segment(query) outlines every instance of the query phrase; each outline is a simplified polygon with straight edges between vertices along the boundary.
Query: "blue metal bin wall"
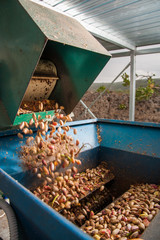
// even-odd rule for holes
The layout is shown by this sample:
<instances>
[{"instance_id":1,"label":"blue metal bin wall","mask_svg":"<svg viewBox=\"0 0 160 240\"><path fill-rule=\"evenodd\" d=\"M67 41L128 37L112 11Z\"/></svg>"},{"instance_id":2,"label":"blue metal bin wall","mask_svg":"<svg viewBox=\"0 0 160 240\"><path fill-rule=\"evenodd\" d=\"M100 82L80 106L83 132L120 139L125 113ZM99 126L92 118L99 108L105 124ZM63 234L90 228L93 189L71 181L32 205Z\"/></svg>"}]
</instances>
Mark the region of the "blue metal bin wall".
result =
<instances>
[{"instance_id":1,"label":"blue metal bin wall","mask_svg":"<svg viewBox=\"0 0 160 240\"><path fill-rule=\"evenodd\" d=\"M88 167L93 167L102 161L106 161L109 167L115 175L115 180L111 186L112 189L118 196L128 189L129 185L135 183L144 182L160 184L159 171L160 173L160 153L159 149L160 131L160 125L156 124L139 123L135 123L121 121L107 120L88 120L69 123L71 127L76 127L78 131L77 136L81 143L90 143L79 156L82 160L82 165L78 166L80 171ZM30 183L27 177L28 173L23 171L20 158L18 156L18 151L23 143L16 136L18 130L1 132L0 135L0 149L1 153L0 162L0 188L10 199L13 207L22 226L25 235L24 239L59 239L93 239L85 234L78 228L63 217L40 200L29 191L24 186L28 187ZM99 144L97 136L97 127L99 128L102 140Z\"/></svg>"}]
</instances>

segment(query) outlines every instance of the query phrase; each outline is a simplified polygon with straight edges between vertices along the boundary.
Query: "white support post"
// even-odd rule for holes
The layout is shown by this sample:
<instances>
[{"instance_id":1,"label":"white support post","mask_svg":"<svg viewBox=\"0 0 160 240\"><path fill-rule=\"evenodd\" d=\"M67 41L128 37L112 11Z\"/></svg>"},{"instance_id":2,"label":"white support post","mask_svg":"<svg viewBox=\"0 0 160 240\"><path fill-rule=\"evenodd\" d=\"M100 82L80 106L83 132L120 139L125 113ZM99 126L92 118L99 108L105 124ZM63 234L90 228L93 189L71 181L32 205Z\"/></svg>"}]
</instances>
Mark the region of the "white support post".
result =
<instances>
[{"instance_id":1,"label":"white support post","mask_svg":"<svg viewBox=\"0 0 160 240\"><path fill-rule=\"evenodd\" d=\"M130 121L134 121L135 117L135 98L136 82L136 72L135 70L136 66L136 62L135 51L131 51L130 60L131 60L130 63L130 91L129 108L129 119Z\"/></svg>"}]
</instances>

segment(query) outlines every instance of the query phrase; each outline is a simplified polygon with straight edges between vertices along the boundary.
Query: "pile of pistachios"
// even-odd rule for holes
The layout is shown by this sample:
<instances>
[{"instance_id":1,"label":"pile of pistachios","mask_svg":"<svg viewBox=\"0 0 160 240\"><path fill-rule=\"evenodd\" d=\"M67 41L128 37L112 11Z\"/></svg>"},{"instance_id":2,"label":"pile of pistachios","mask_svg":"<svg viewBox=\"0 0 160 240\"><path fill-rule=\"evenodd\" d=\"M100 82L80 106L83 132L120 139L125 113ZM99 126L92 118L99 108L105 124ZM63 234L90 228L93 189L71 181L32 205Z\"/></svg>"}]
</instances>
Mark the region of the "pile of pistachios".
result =
<instances>
[{"instance_id":1,"label":"pile of pistachios","mask_svg":"<svg viewBox=\"0 0 160 240\"><path fill-rule=\"evenodd\" d=\"M73 206L79 206L79 200L85 197L91 192L100 187L100 190L103 191L104 187L105 186L103 186L110 172L103 164L101 164L95 168L89 169L87 169L83 172L79 173L76 167L74 166L73 165L72 169L68 169L64 172L66 173L55 172L52 174L52 178L48 177L46 179L43 183L42 186L37 187L33 192L35 195L52 207L57 211L64 209L68 210L69 209Z\"/></svg>"},{"instance_id":2,"label":"pile of pistachios","mask_svg":"<svg viewBox=\"0 0 160 240\"><path fill-rule=\"evenodd\" d=\"M151 221L154 217L159 211L160 207L160 186L153 184L142 184L138 185L132 185L128 191L124 193L121 197L114 202L110 204L107 208L97 214L93 214L88 221L87 220L81 229L92 236L97 240L105 240L103 239L112 240L116 239L119 240L136 239L138 240L143 232L149 225Z\"/></svg>"}]
</instances>

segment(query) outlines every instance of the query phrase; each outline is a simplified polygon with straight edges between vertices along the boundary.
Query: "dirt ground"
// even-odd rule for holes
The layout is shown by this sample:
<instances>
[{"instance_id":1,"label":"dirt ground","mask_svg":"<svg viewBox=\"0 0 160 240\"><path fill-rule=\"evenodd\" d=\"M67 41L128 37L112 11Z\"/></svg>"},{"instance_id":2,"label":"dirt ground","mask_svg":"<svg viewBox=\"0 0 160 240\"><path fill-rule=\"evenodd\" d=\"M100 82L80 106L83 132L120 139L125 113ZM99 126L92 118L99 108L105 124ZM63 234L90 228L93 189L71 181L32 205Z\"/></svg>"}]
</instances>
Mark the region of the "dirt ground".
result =
<instances>
[{"instance_id":1,"label":"dirt ground","mask_svg":"<svg viewBox=\"0 0 160 240\"><path fill-rule=\"evenodd\" d=\"M106 92L102 97L98 99L96 103L90 108L97 118L115 119L120 120L128 120L129 118L129 96L127 93L117 92L113 92L113 91L108 93ZM160 123L160 94L157 94L152 96L149 100L142 101L140 102L136 102L135 113L135 121L146 122L151 122ZM88 119L92 118L84 108L80 102L79 102L73 111L75 117L72 119L77 120ZM89 107L92 102L98 97L100 93L99 92L87 91L85 95L84 95L82 99L87 106ZM120 109L124 104L125 109Z\"/></svg>"}]
</instances>

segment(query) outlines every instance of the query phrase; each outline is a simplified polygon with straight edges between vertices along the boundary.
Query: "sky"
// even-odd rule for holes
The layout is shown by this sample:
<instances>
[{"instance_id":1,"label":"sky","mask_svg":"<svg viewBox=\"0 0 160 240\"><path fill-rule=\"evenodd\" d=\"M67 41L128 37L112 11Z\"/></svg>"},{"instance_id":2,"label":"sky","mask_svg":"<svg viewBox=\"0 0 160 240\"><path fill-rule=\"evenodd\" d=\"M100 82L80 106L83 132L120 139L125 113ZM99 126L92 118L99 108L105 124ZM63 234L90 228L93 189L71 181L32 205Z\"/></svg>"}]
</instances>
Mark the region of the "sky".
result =
<instances>
[{"instance_id":1,"label":"sky","mask_svg":"<svg viewBox=\"0 0 160 240\"><path fill-rule=\"evenodd\" d=\"M136 56L136 73L142 75L154 74L156 75L155 78L160 78L160 54L158 53L159 54L154 54L142 55ZM129 62L130 61L130 57L119 57L121 58L116 58L110 59L106 66L104 68L98 76L95 81L100 83L103 82L111 82L121 71ZM128 75L130 72L130 68L129 68L125 71ZM121 77L116 80L118 81L122 81Z\"/></svg>"}]
</instances>

